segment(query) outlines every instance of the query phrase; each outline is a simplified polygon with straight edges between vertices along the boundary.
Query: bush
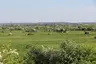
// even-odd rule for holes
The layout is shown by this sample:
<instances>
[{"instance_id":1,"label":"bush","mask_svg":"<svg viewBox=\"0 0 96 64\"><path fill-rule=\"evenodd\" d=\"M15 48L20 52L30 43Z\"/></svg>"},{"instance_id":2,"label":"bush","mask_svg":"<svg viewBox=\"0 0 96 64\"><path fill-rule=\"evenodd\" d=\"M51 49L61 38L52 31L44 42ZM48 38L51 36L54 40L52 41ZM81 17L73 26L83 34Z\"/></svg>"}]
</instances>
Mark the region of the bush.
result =
<instances>
[{"instance_id":1,"label":"bush","mask_svg":"<svg viewBox=\"0 0 96 64\"><path fill-rule=\"evenodd\" d=\"M1 32L2 33L4 33L3 29Z\"/></svg>"},{"instance_id":2,"label":"bush","mask_svg":"<svg viewBox=\"0 0 96 64\"><path fill-rule=\"evenodd\" d=\"M91 49L87 49L83 48L83 50L80 46L80 45L73 44L71 41L64 41L66 42L62 43L60 47L61 47L61 51L63 51L61 53L63 54L60 55L63 60L62 59L62 63L67 64L74 64L72 63L79 64L81 61L82 63L82 60L87 62L87 61L89 57L92 53L92 50Z\"/></svg>"},{"instance_id":3,"label":"bush","mask_svg":"<svg viewBox=\"0 0 96 64\"><path fill-rule=\"evenodd\" d=\"M96 39L96 36L93 38Z\"/></svg>"},{"instance_id":4,"label":"bush","mask_svg":"<svg viewBox=\"0 0 96 64\"><path fill-rule=\"evenodd\" d=\"M23 62L21 62L19 54L16 49L13 49L9 46L11 45L1 45L0 48L0 64L21 64Z\"/></svg>"},{"instance_id":5,"label":"bush","mask_svg":"<svg viewBox=\"0 0 96 64\"><path fill-rule=\"evenodd\" d=\"M37 30L35 29L25 29L25 32L37 32Z\"/></svg>"},{"instance_id":6,"label":"bush","mask_svg":"<svg viewBox=\"0 0 96 64\"><path fill-rule=\"evenodd\" d=\"M48 35L51 35L51 33L48 33Z\"/></svg>"},{"instance_id":7,"label":"bush","mask_svg":"<svg viewBox=\"0 0 96 64\"><path fill-rule=\"evenodd\" d=\"M85 31L85 34L89 34L89 32L87 31Z\"/></svg>"},{"instance_id":8,"label":"bush","mask_svg":"<svg viewBox=\"0 0 96 64\"><path fill-rule=\"evenodd\" d=\"M66 33L68 31L66 29L60 28L62 29L57 29L54 31L62 33Z\"/></svg>"},{"instance_id":9,"label":"bush","mask_svg":"<svg viewBox=\"0 0 96 64\"><path fill-rule=\"evenodd\" d=\"M33 33L29 33L26 35L35 35Z\"/></svg>"},{"instance_id":10,"label":"bush","mask_svg":"<svg viewBox=\"0 0 96 64\"><path fill-rule=\"evenodd\" d=\"M25 60L24 64L33 64L31 63L36 64L56 64L58 62L59 58L59 53L58 52L47 48L46 49L42 49L34 48L34 47L30 49L26 56L24 60Z\"/></svg>"},{"instance_id":11,"label":"bush","mask_svg":"<svg viewBox=\"0 0 96 64\"><path fill-rule=\"evenodd\" d=\"M92 56L95 57L93 55L95 55L96 56L95 54L93 54L92 50L90 49L81 48L79 45L74 44L69 41L66 41L62 43L61 42L60 49L57 50L55 49L42 46L42 48L37 48L33 47L29 50L24 58L24 62L25 60L24 64L79 64L82 63L80 64L86 63L84 64L93 63L91 62L96 61L96 59L93 59Z\"/></svg>"},{"instance_id":12,"label":"bush","mask_svg":"<svg viewBox=\"0 0 96 64\"><path fill-rule=\"evenodd\" d=\"M11 32L7 35L9 36L12 36L13 34Z\"/></svg>"}]
</instances>

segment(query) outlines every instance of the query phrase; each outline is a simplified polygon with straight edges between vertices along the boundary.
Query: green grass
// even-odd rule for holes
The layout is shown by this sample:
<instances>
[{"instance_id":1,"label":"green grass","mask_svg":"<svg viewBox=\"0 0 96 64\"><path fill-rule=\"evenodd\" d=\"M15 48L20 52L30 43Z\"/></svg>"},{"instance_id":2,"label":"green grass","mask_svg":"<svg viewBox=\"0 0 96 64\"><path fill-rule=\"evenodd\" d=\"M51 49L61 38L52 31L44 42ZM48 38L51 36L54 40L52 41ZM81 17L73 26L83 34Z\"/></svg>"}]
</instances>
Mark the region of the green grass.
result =
<instances>
[{"instance_id":1,"label":"green grass","mask_svg":"<svg viewBox=\"0 0 96 64\"><path fill-rule=\"evenodd\" d=\"M8 32L2 33L0 33L0 43L6 44L10 42L11 42L12 46L12 47L17 48L22 54L24 52L26 48L24 47L29 44L30 45L36 45L37 47L41 45L48 46L56 48L58 48L60 43L66 40L70 40L81 45L86 46L90 46L91 48L91 46L96 48L95 45L96 47L96 39L94 39L94 36L96 36L96 32L90 32L90 34L89 35L85 35L83 31L70 31L67 33L61 33L51 32L49 36L48 33L49 32L37 32L33 34L35 35L29 35L29 36L25 33L21 31L13 31L12 33L14 34L12 36L8 36Z\"/></svg>"}]
</instances>

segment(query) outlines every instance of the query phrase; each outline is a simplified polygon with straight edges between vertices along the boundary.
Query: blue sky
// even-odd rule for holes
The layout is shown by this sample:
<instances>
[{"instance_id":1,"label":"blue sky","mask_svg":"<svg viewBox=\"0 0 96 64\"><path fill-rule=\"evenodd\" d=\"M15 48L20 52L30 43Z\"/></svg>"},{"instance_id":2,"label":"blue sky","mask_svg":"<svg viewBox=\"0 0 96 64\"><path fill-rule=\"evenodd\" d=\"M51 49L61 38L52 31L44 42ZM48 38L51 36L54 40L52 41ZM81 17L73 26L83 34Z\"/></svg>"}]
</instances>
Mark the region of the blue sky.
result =
<instances>
[{"instance_id":1,"label":"blue sky","mask_svg":"<svg viewBox=\"0 0 96 64\"><path fill-rule=\"evenodd\" d=\"M0 20L1 24L3 22L11 22L9 21L16 22L55 22L53 21L59 22L64 21L77 22L78 19L78 22L83 21L92 21L96 20L96 0L0 0Z\"/></svg>"}]
</instances>

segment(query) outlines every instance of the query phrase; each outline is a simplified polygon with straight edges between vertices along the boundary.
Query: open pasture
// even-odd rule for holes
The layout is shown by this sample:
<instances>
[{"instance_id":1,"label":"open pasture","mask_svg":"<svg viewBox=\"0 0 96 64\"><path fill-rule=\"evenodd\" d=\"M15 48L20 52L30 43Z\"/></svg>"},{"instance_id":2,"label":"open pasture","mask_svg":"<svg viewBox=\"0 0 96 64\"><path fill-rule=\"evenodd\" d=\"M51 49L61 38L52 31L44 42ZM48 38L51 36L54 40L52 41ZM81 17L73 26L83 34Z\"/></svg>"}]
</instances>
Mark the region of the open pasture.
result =
<instances>
[{"instance_id":1,"label":"open pasture","mask_svg":"<svg viewBox=\"0 0 96 64\"><path fill-rule=\"evenodd\" d=\"M74 42L75 43L77 43L81 45L86 46L95 47L96 45L96 39L94 37L96 36L96 32L91 32L90 30L90 34L84 34L84 31L68 31L67 33L63 33L51 32L33 32L33 35L26 35L26 32L20 31L12 31L12 33L13 35L8 36L8 32L0 33L0 43L3 44L1 43L6 44L10 43L13 45L11 46L17 49L21 52L24 52L25 48L26 50L26 45L34 45L32 46L36 45L37 47L42 45L46 46L55 47L53 48L58 48L59 44L64 41L66 40L70 40Z\"/></svg>"}]
</instances>

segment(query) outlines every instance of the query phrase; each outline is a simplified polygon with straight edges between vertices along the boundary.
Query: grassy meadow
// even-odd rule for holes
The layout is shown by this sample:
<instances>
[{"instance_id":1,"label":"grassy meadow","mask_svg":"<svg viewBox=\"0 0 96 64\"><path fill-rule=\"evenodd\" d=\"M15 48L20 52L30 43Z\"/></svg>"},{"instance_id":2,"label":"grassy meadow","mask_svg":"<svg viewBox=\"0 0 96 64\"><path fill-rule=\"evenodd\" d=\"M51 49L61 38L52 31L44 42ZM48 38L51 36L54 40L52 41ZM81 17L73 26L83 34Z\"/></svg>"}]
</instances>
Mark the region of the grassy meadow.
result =
<instances>
[{"instance_id":1,"label":"grassy meadow","mask_svg":"<svg viewBox=\"0 0 96 64\"><path fill-rule=\"evenodd\" d=\"M51 32L33 32L33 35L25 35L28 33L21 31L12 31L13 35L8 36L8 32L7 31L3 33L0 33L0 43L2 44L6 44L11 43L12 47L13 47L19 50L20 53L23 53L26 49L26 45L30 45L35 46L33 45L37 46L37 47L42 45L51 47L58 48L60 43L66 40L70 40L74 42L75 43L82 45L85 47L94 47L95 50L96 46L95 48L96 44L96 39L94 39L94 36L96 36L96 32L90 32L90 34L84 34L84 32L82 31L68 31L67 33L63 33Z\"/></svg>"}]
</instances>

